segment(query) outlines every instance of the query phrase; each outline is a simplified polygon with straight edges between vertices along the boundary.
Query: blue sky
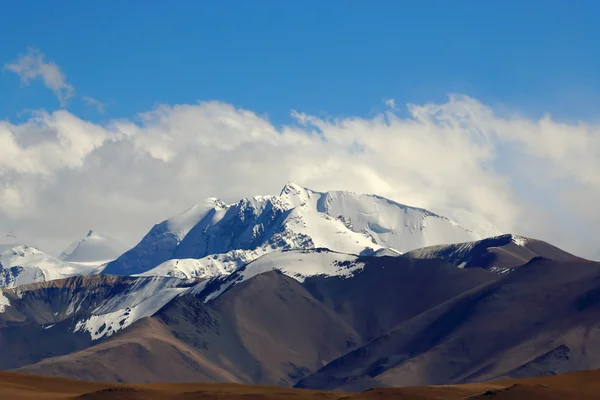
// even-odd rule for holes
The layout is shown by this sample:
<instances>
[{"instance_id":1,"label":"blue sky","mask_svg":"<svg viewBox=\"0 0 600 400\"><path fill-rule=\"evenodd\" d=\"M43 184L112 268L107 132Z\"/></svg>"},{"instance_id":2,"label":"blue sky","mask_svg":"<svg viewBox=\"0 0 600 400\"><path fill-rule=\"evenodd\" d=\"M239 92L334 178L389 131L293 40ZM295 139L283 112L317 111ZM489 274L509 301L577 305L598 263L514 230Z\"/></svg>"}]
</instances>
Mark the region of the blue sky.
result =
<instances>
[{"instance_id":1,"label":"blue sky","mask_svg":"<svg viewBox=\"0 0 600 400\"><path fill-rule=\"evenodd\" d=\"M26 241L58 254L74 239L94 229L133 245L154 223L178 213L207 197L219 196L228 202L259 194L276 194L288 180L318 190L340 189L377 194L446 215L473 229L494 224L498 230L546 239L572 251L600 258L600 212L597 205L600 201L600 45L600 3L593 1L365 1L101 1L21 1L3 3L0 19L0 230L13 230Z\"/></svg>"},{"instance_id":2,"label":"blue sky","mask_svg":"<svg viewBox=\"0 0 600 400\"><path fill-rule=\"evenodd\" d=\"M595 118L600 101L600 48L595 41L600 37L600 4L593 1L303 1L131 1L75 2L21 1L4 4L0 19L0 62L7 63L34 46L60 67L79 95L70 101L66 108L93 120L132 116L162 103L174 104L216 99L266 115L276 124L288 123L290 109L316 114L367 116L382 109L384 98L394 98L398 105L444 100L448 93L466 93L486 103L537 116L549 111L555 118L570 120ZM14 120L23 109L58 109L58 100L37 81L24 88L15 74L0 73L0 116ZM90 96L106 104L104 116L85 106L80 96Z\"/></svg>"}]
</instances>

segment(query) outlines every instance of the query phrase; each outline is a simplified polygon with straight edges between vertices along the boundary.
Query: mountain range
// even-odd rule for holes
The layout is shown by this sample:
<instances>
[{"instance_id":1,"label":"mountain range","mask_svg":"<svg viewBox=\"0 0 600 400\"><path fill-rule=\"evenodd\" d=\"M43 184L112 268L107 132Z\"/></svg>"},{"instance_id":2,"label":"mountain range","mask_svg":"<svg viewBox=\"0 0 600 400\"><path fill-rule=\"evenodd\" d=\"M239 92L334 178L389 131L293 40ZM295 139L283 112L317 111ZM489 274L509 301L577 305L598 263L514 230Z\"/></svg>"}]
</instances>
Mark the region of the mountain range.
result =
<instances>
[{"instance_id":1,"label":"mountain range","mask_svg":"<svg viewBox=\"0 0 600 400\"><path fill-rule=\"evenodd\" d=\"M87 235L80 240L76 241L57 258L45 253L37 248L27 245L15 243L0 245L0 287L12 287L37 282L41 282L76 276L100 273L105 267L108 262L113 260L125 251L125 246L115 240L94 231L89 231Z\"/></svg>"},{"instance_id":2,"label":"mountain range","mask_svg":"<svg viewBox=\"0 0 600 400\"><path fill-rule=\"evenodd\" d=\"M320 193L291 183L286 185L278 196L257 196L231 205L213 197L181 214L155 225L140 243L107 266L103 273L125 275L135 274L166 275L185 277L208 277L231 272L264 254L275 250L321 248L352 254L367 254L385 247L402 252L426 246L476 240L499 233L494 229L488 229L484 232L473 232L446 218L423 209L403 205L375 195L359 195L349 192L335 191Z\"/></svg>"},{"instance_id":3,"label":"mountain range","mask_svg":"<svg viewBox=\"0 0 600 400\"><path fill-rule=\"evenodd\" d=\"M154 226L136 246L119 256L120 247L92 232L58 260L27 246L5 248L0 258L1 272L12 271L0 292L0 369L105 382L229 382L291 386L316 389L355 391L382 386L452 384L553 374L600 367L600 264L577 257L542 241L511 234L499 235L495 229L475 233L440 215L371 195L359 195L347 192L317 192L288 183L278 196L259 196L229 204L213 198Z\"/></svg>"}]
</instances>

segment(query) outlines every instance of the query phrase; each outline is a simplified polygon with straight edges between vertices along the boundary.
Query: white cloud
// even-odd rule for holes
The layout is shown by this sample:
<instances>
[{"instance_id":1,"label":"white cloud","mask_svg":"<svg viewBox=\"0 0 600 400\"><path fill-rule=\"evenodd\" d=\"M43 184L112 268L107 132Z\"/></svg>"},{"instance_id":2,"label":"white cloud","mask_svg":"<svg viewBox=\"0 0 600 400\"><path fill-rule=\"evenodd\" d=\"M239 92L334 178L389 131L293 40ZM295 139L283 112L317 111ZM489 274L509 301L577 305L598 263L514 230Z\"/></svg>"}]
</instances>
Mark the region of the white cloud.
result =
<instances>
[{"instance_id":1,"label":"white cloud","mask_svg":"<svg viewBox=\"0 0 600 400\"><path fill-rule=\"evenodd\" d=\"M459 219L470 213L484 217L502 230L539 237L576 252L596 254L600 233L596 228L600 218L594 199L600 199L600 180L595 172L600 170L600 127L590 124L564 125L549 118L532 120L514 115L501 118L490 108L467 96L453 96L444 104L409 105L410 118L402 118L391 109L372 118L323 118L292 112L297 124L279 129L253 112L215 101L191 105L161 106L132 120L115 120L101 126L85 121L68 112L39 113L23 124L0 123L0 220L1 230L13 229L23 239L56 252L92 227L133 244L155 223L185 209L206 197L217 196L231 202L241 197L278 192L285 182L292 181L317 190L343 189L379 194L404 203L424 207Z\"/></svg>"},{"instance_id":2,"label":"white cloud","mask_svg":"<svg viewBox=\"0 0 600 400\"><path fill-rule=\"evenodd\" d=\"M103 114L106 106L106 104L92 97L88 96L83 96L82 99L87 105L96 108L97 111L101 114Z\"/></svg>"},{"instance_id":3,"label":"white cloud","mask_svg":"<svg viewBox=\"0 0 600 400\"><path fill-rule=\"evenodd\" d=\"M48 62L44 61L44 54L35 48L30 48L26 54L22 55L14 62L4 65L4 70L16 73L20 78L23 83L28 84L32 80L38 78L42 79L46 87L53 91L59 100L62 107L66 106L66 101L70 98L74 96L75 91L72 85L67 82L64 74L54 62Z\"/></svg>"},{"instance_id":4,"label":"white cloud","mask_svg":"<svg viewBox=\"0 0 600 400\"><path fill-rule=\"evenodd\" d=\"M391 109L395 109L397 108L396 104L395 99L391 98L389 99L387 99L384 101L385 105Z\"/></svg>"}]
</instances>

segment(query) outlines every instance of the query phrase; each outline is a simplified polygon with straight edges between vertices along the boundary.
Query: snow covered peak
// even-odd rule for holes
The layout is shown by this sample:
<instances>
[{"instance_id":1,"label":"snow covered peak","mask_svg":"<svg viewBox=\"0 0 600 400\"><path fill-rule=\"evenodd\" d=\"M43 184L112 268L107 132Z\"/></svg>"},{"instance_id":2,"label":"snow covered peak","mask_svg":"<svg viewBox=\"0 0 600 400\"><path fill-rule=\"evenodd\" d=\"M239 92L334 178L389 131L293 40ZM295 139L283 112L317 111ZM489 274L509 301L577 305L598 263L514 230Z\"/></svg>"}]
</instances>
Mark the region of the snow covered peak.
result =
<instances>
[{"instance_id":1,"label":"snow covered peak","mask_svg":"<svg viewBox=\"0 0 600 400\"><path fill-rule=\"evenodd\" d=\"M125 246L116 240L92 230L89 230L86 236L70 245L59 257L60 260L77 263L87 263L97 265L104 264L115 259L119 256L126 250Z\"/></svg>"},{"instance_id":2,"label":"snow covered peak","mask_svg":"<svg viewBox=\"0 0 600 400\"><path fill-rule=\"evenodd\" d=\"M175 276L204 276L211 271L226 271L241 263L235 257L243 254L245 263L249 253L258 256L275 250L325 248L340 252L354 254L366 254L385 247L402 252L425 246L479 240L483 236L430 211L400 204L379 196L340 191L316 192L293 183L287 183L279 195L257 196L243 199L234 204L226 204L213 197L181 214L155 226L138 245L107 266L104 272L112 274L139 274L152 270L157 273ZM204 257L219 255L216 263ZM187 260L166 263L171 260ZM198 263L190 260L203 260Z\"/></svg>"},{"instance_id":3,"label":"snow covered peak","mask_svg":"<svg viewBox=\"0 0 600 400\"><path fill-rule=\"evenodd\" d=\"M351 230L365 234L377 244L404 252L434 244L447 244L465 241L479 240L485 236L477 232L471 231L445 217L424 209L401 204L380 196L367 194L357 194L350 192L335 191L322 194L317 203L318 211L343 220Z\"/></svg>"},{"instance_id":4,"label":"snow covered peak","mask_svg":"<svg viewBox=\"0 0 600 400\"><path fill-rule=\"evenodd\" d=\"M303 187L297 184L290 182L288 182L283 188L280 193L280 196L289 195L297 195L301 194L305 192L310 192L310 190Z\"/></svg>"},{"instance_id":5,"label":"snow covered peak","mask_svg":"<svg viewBox=\"0 0 600 400\"><path fill-rule=\"evenodd\" d=\"M169 219L163 222L169 231L174 233L180 240L184 238L191 229L211 210L220 211L226 210L229 206L218 198L211 197L205 200L201 203L195 205L180 214Z\"/></svg>"},{"instance_id":6,"label":"snow covered peak","mask_svg":"<svg viewBox=\"0 0 600 400\"><path fill-rule=\"evenodd\" d=\"M15 246L3 245L0 248L0 287L12 287L36 282L40 282L58 279L76 275L85 275L96 272L98 266L92 265L80 265L63 261L55 258L33 247L26 245L19 245Z\"/></svg>"},{"instance_id":7,"label":"snow covered peak","mask_svg":"<svg viewBox=\"0 0 600 400\"><path fill-rule=\"evenodd\" d=\"M315 200L318 199L321 193L313 191L296 184L292 183L287 183L284 187L281 192L279 197L284 201L288 203L292 207L301 207L310 206L315 207L316 205Z\"/></svg>"}]
</instances>

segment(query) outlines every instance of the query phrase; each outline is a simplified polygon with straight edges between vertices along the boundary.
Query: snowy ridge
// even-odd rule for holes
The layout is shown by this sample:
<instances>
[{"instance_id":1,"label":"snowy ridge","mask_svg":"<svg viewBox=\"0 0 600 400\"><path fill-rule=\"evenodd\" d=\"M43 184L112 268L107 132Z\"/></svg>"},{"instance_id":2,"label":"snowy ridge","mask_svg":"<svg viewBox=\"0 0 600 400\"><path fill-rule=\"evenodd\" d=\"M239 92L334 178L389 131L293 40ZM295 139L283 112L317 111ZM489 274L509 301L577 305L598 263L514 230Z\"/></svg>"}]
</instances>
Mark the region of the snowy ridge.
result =
<instances>
[{"instance_id":1,"label":"snowy ridge","mask_svg":"<svg viewBox=\"0 0 600 400\"><path fill-rule=\"evenodd\" d=\"M125 246L114 239L100 234L94 231L90 230L85 237L71 244L58 258L64 261L92 265L92 264L99 265L105 264L115 259L127 250Z\"/></svg>"},{"instance_id":2,"label":"snowy ridge","mask_svg":"<svg viewBox=\"0 0 600 400\"><path fill-rule=\"evenodd\" d=\"M523 264L536 256L536 253L526 247L534 241L526 237L510 234L505 235L491 237L478 241L469 242L446 245L441 245L431 246L411 251L405 254L409 257L430 259L435 258L441 258L461 268L482 267L499 274L504 274L509 272L519 265ZM506 260L500 263L503 265L497 265L493 259L495 254L501 254ZM512 261L508 261L505 257L512 257Z\"/></svg>"},{"instance_id":3,"label":"snowy ridge","mask_svg":"<svg viewBox=\"0 0 600 400\"><path fill-rule=\"evenodd\" d=\"M382 257L386 256L395 257L401 256L403 253L391 248L381 248L369 256L378 257Z\"/></svg>"},{"instance_id":4,"label":"snowy ridge","mask_svg":"<svg viewBox=\"0 0 600 400\"><path fill-rule=\"evenodd\" d=\"M174 279L158 277L138 278L122 292L115 296L109 298L94 309L91 316L84 320L78 321L73 332L89 332L92 340L97 340L101 338L110 336L127 327L139 319L153 315L179 294L185 292L194 281L183 281L179 279Z\"/></svg>"},{"instance_id":5,"label":"snowy ridge","mask_svg":"<svg viewBox=\"0 0 600 400\"><path fill-rule=\"evenodd\" d=\"M323 249L314 250L296 250L271 252L255 260L227 277L216 278L211 281L205 281L190 289L187 293L204 296L204 302L210 302L232 287L263 273L276 270L300 282L311 276L332 276L349 277L364 267L364 263L357 261L356 255L338 253Z\"/></svg>"},{"instance_id":6,"label":"snowy ridge","mask_svg":"<svg viewBox=\"0 0 600 400\"><path fill-rule=\"evenodd\" d=\"M180 214L165 221L166 229L181 240L188 234L190 230L204 218L209 211L214 211L217 219L221 211L225 211L230 206L216 198L209 198L204 201L204 203L194 205L189 209Z\"/></svg>"},{"instance_id":7,"label":"snowy ridge","mask_svg":"<svg viewBox=\"0 0 600 400\"><path fill-rule=\"evenodd\" d=\"M288 185L284 190L284 195L305 198L313 203L318 212L324 213L344 221L350 230L361 233L371 238L374 243L403 252L435 244L447 244L482 239L486 234L470 231L445 217L436 214L424 209L404 205L376 195L359 194L343 191L334 191L322 193L311 191L295 185Z\"/></svg>"},{"instance_id":8,"label":"snowy ridge","mask_svg":"<svg viewBox=\"0 0 600 400\"><path fill-rule=\"evenodd\" d=\"M438 245L430 246L413 250L407 253L409 255L418 258L435 258L442 252L452 248L452 259L461 260L477 246L485 246L485 248L490 249L497 248L512 243L520 247L524 247L532 240L525 237L512 234L508 234L506 235L497 236L486 238L480 241L475 241L459 243L448 245Z\"/></svg>"},{"instance_id":9,"label":"snowy ridge","mask_svg":"<svg viewBox=\"0 0 600 400\"><path fill-rule=\"evenodd\" d=\"M211 255L198 259L171 259L150 270L135 276L167 276L185 279L200 278L209 278L222 275L227 275L254 260L267 252L264 248L259 248L254 250L235 250L225 253Z\"/></svg>"},{"instance_id":10,"label":"snowy ridge","mask_svg":"<svg viewBox=\"0 0 600 400\"><path fill-rule=\"evenodd\" d=\"M64 278L76 275L85 275L97 272L97 265L78 265L62 261L51 256L33 247L25 245L13 246L0 246L0 287L7 288L36 282L40 282Z\"/></svg>"},{"instance_id":11,"label":"snowy ridge","mask_svg":"<svg viewBox=\"0 0 600 400\"><path fill-rule=\"evenodd\" d=\"M138 245L107 265L104 273L123 275L136 274L188 277L207 277L229 272L264 254L277 250L327 248L337 252L356 254L370 254L384 247L403 252L424 246L478 240L483 236L478 233L470 231L446 218L422 209L403 205L375 195L361 195L339 191L320 193L292 184L287 184L278 196L257 196L229 205L213 197L179 215L154 226Z\"/></svg>"}]
</instances>

